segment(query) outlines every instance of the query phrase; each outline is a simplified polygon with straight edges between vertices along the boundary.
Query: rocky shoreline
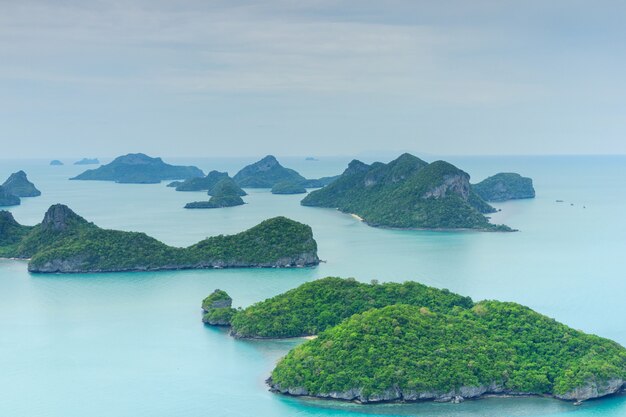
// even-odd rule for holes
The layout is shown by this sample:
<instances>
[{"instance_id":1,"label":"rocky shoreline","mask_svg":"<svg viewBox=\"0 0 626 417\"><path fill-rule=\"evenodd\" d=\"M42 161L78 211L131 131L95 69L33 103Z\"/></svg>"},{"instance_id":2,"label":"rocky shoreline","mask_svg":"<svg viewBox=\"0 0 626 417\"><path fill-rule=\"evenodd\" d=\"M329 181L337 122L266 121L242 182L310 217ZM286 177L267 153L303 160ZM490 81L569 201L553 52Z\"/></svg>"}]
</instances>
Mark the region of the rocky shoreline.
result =
<instances>
[{"instance_id":1,"label":"rocky shoreline","mask_svg":"<svg viewBox=\"0 0 626 417\"><path fill-rule=\"evenodd\" d=\"M347 391L316 394L311 394L303 387L293 387L283 388L273 383L271 376L266 382L272 392L295 397L306 397L319 399L344 401L362 404L385 403L427 402L425 401L458 403L468 400L476 400L484 398L501 397L538 397L551 398L578 403L588 400L596 399L626 392L626 381L621 379L610 379L600 384L594 381L561 395L548 395L529 392L517 392L507 390L495 383L489 386L463 387L447 392L427 391L423 392L413 391L404 391L398 388L390 389L381 394L375 394L364 397L360 388L354 388Z\"/></svg>"}]
</instances>

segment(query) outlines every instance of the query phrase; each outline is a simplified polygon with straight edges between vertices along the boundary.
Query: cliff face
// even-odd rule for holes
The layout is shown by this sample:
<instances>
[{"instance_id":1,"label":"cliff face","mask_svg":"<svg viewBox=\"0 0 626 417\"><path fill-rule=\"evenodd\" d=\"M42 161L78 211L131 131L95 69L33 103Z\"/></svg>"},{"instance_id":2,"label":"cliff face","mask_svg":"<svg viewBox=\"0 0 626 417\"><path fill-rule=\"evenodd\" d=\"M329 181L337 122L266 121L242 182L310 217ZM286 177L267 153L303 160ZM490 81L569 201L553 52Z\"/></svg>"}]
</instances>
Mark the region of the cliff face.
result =
<instances>
[{"instance_id":1,"label":"cliff face","mask_svg":"<svg viewBox=\"0 0 626 417\"><path fill-rule=\"evenodd\" d=\"M18 197L33 197L40 196L41 192L29 181L25 172L23 171L19 171L12 174L1 186L10 194L12 194Z\"/></svg>"}]
</instances>

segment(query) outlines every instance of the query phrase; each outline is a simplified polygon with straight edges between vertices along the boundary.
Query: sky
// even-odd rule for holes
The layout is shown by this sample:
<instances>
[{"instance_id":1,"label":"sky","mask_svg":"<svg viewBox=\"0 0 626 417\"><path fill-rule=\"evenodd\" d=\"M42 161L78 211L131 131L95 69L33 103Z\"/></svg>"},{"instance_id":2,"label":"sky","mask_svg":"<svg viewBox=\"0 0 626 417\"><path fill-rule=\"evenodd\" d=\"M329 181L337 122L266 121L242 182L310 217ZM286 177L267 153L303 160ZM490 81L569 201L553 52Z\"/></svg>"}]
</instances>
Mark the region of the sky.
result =
<instances>
[{"instance_id":1,"label":"sky","mask_svg":"<svg viewBox=\"0 0 626 417\"><path fill-rule=\"evenodd\" d=\"M514 1L388 0L281 0L257 1L231 0L47 0L0 0L0 158L53 158L65 156L108 157L133 152L172 156L337 155L409 151L417 154L462 155L533 154L626 154L626 1L539 0Z\"/></svg>"}]
</instances>

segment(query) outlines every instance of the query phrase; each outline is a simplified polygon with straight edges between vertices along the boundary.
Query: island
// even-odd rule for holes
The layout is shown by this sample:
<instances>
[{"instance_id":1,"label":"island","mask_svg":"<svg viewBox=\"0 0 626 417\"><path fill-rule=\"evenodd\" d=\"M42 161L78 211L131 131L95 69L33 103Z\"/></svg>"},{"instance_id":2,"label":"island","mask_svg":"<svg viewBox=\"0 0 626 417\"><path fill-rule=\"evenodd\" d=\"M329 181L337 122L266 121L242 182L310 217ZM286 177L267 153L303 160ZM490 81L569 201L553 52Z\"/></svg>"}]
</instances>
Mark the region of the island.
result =
<instances>
[{"instance_id":1,"label":"island","mask_svg":"<svg viewBox=\"0 0 626 417\"><path fill-rule=\"evenodd\" d=\"M455 402L495 395L512 396L547 396L564 400L581 401L601 397L623 391L626 378L626 349L612 341L575 330L519 304L484 300L469 309L454 308L447 312L436 312L426 307L398 304L373 309L354 315L290 351L275 367L268 382L273 391L294 396L306 396L369 403L395 401L448 401Z\"/></svg>"},{"instance_id":2,"label":"island","mask_svg":"<svg viewBox=\"0 0 626 417\"><path fill-rule=\"evenodd\" d=\"M240 187L247 188L272 188L276 183L284 181L295 182L304 182L306 179L294 170L283 167L273 155L268 155L259 161L245 167L238 172L233 178Z\"/></svg>"},{"instance_id":3,"label":"island","mask_svg":"<svg viewBox=\"0 0 626 417\"><path fill-rule=\"evenodd\" d=\"M402 283L361 283L351 279L330 277L310 282L244 309L232 309L232 299L224 290L217 290L202 301L203 321L206 325L231 326L231 334L236 337L261 338L278 338L310 336L309 340L292 349L276 366L267 382L274 392L295 396L306 396L369 403L395 401L460 401L488 396L548 396L563 400L582 401L617 393L626 388L626 349L613 341L578 331L516 303L496 301L475 302L470 298L410 281Z\"/></svg>"},{"instance_id":4,"label":"island","mask_svg":"<svg viewBox=\"0 0 626 417\"><path fill-rule=\"evenodd\" d=\"M536 197L532 179L527 177L523 177L519 174L515 173L499 173L487 178L479 183L472 185L473 191L484 200L492 202L499 202L517 199L527 199Z\"/></svg>"},{"instance_id":5,"label":"island","mask_svg":"<svg viewBox=\"0 0 626 417\"><path fill-rule=\"evenodd\" d=\"M8 179L2 184L2 186L6 192L15 196L20 197L33 197L40 196L41 192L37 189L33 183L29 181L27 175L24 171L21 170L10 175Z\"/></svg>"},{"instance_id":6,"label":"island","mask_svg":"<svg viewBox=\"0 0 626 417\"><path fill-rule=\"evenodd\" d=\"M275 184L272 188L271 191L272 194L302 194L307 193L306 188L300 183L296 183L287 181L283 181Z\"/></svg>"},{"instance_id":7,"label":"island","mask_svg":"<svg viewBox=\"0 0 626 417\"><path fill-rule=\"evenodd\" d=\"M236 310L232 308L232 299L224 290L216 289L213 293L203 300L202 307L204 314L202 319L204 323L214 326L229 326L233 315Z\"/></svg>"},{"instance_id":8,"label":"island","mask_svg":"<svg viewBox=\"0 0 626 417\"><path fill-rule=\"evenodd\" d=\"M96 158L84 158L80 160L75 162L74 161L74 165L91 165L100 164L100 161Z\"/></svg>"},{"instance_id":9,"label":"island","mask_svg":"<svg viewBox=\"0 0 626 417\"><path fill-rule=\"evenodd\" d=\"M318 265L317 247L310 226L282 217L268 219L248 230L234 235L210 237L186 248L171 247L143 233L102 229L78 215L65 205L58 204L50 207L41 223L33 227L22 226L13 221L5 211L0 218L6 226L0 225L0 230L9 230L0 241L0 257L24 259L29 259L28 270L35 273L73 273L96 272L145 271L209 268L298 267Z\"/></svg>"},{"instance_id":10,"label":"island","mask_svg":"<svg viewBox=\"0 0 626 417\"><path fill-rule=\"evenodd\" d=\"M177 183L175 187L176 191L207 191L209 190L222 179L229 178L228 174L225 172L214 171L209 172L206 177L201 177L191 178L186 180L181 183Z\"/></svg>"},{"instance_id":11,"label":"island","mask_svg":"<svg viewBox=\"0 0 626 417\"><path fill-rule=\"evenodd\" d=\"M11 193L2 186L0 186L0 206L4 206L3 207L19 205L21 204L21 199L17 196Z\"/></svg>"},{"instance_id":12,"label":"island","mask_svg":"<svg viewBox=\"0 0 626 417\"><path fill-rule=\"evenodd\" d=\"M301 185L306 188L320 188L325 186L337 179L337 176L326 177L317 179L307 179L294 170L283 167L273 155L268 155L259 161L245 167L238 172L233 178L240 187L247 188L271 188L281 182L292 183Z\"/></svg>"},{"instance_id":13,"label":"island","mask_svg":"<svg viewBox=\"0 0 626 417\"><path fill-rule=\"evenodd\" d=\"M65 164L62 161L58 160L52 160L49 165L54 166L62 166Z\"/></svg>"},{"instance_id":14,"label":"island","mask_svg":"<svg viewBox=\"0 0 626 417\"><path fill-rule=\"evenodd\" d=\"M176 166L167 164L160 158L153 158L141 153L129 154L118 157L110 163L99 167L95 169L88 170L75 177L69 179L74 180L86 180L113 181L119 183L150 184L158 183L164 180L184 180L196 177L203 177L204 173L198 168L194 166Z\"/></svg>"},{"instance_id":15,"label":"island","mask_svg":"<svg viewBox=\"0 0 626 417\"><path fill-rule=\"evenodd\" d=\"M372 226L408 229L450 230L461 229L470 229L486 231L512 231L508 226L491 224L485 214L497 211L476 194L470 186L470 175L447 162L439 161L428 163L410 154L405 153L387 164L379 162L369 165L354 159L341 176L323 188L309 193L301 202L303 206L334 208L347 213L354 214Z\"/></svg>"}]
</instances>

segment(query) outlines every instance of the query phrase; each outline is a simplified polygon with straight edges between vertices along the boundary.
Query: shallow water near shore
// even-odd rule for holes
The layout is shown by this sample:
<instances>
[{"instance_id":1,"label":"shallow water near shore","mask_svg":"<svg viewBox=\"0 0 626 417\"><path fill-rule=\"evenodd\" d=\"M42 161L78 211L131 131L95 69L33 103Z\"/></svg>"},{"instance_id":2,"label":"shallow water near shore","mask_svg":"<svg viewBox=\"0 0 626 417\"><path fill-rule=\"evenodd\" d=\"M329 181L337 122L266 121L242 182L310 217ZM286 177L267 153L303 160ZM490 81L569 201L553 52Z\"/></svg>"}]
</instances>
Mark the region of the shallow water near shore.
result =
<instances>
[{"instance_id":1,"label":"shallow water near shore","mask_svg":"<svg viewBox=\"0 0 626 417\"><path fill-rule=\"evenodd\" d=\"M366 405L286 397L270 393L264 382L277 360L304 339L236 341L223 330L201 325L200 301L217 287L229 292L236 306L246 306L311 280L330 275L382 281L414 280L475 298L517 301L573 327L613 339L625 346L626 286L626 157L446 157L450 161L471 174L474 182L500 171L513 171L534 178L537 199L496 204L502 211L493 215L493 220L521 230L515 233L446 232L388 230L369 227L351 216L332 210L299 206L302 195L273 195L267 190L250 190L244 206L213 210L183 210L186 202L208 198L204 193L176 192L163 184L141 185L66 180L90 167L71 166L51 167L46 160L0 160L0 180L22 168L43 193L41 197L24 199L21 206L9 208L20 223L36 224L51 204L62 203L102 227L145 232L169 244L185 246L211 235L236 233L273 216L284 215L312 226L323 263L317 268L177 271L103 274L29 275L25 262L0 259L0 416L23 417L178 416L420 416L427 417L488 416L626 416L626 397L618 396L579 405L541 398L491 398L459 404L392 404ZM350 158L326 158L313 162L298 158L279 158L283 164L310 178L341 173ZM254 159L164 159L168 162L194 164L205 170L227 170L231 175Z\"/></svg>"}]
</instances>

